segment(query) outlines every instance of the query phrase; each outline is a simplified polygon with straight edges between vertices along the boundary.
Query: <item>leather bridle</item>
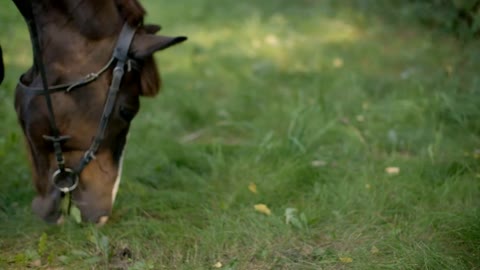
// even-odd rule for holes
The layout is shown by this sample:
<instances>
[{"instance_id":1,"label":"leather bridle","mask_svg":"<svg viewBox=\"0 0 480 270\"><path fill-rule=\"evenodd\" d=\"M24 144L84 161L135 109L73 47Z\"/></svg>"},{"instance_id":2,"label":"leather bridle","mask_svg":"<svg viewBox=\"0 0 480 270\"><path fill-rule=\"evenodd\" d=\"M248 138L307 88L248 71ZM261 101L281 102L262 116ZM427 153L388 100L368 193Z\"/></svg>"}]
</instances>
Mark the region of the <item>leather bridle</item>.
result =
<instances>
[{"instance_id":1,"label":"leather bridle","mask_svg":"<svg viewBox=\"0 0 480 270\"><path fill-rule=\"evenodd\" d=\"M29 27L34 54L35 64L40 73L42 81L42 87L38 88L26 86L20 77L18 85L20 89L32 92L35 94L44 96L47 106L49 123L52 135L43 135L44 139L52 143L58 169L52 175L52 182L55 187L63 193L70 193L78 186L79 176L83 169L93 160L103 140L108 123L116 101L116 97L127 65L129 71L134 60L129 58L128 53L131 44L136 31L136 29L125 23L120 33L111 57L107 64L101 68L98 72L89 74L75 82L48 86L46 76L45 67L42 61L42 54L36 25L34 15L30 20L26 19ZM65 161L62 149L62 143L71 137L67 135L61 135L55 120L51 94L62 91L68 93L75 88L86 85L96 80L99 76L107 71L114 64L112 80L110 85L100 121L93 141L88 150L86 150L79 164L74 168L69 168L65 166Z\"/></svg>"}]
</instances>

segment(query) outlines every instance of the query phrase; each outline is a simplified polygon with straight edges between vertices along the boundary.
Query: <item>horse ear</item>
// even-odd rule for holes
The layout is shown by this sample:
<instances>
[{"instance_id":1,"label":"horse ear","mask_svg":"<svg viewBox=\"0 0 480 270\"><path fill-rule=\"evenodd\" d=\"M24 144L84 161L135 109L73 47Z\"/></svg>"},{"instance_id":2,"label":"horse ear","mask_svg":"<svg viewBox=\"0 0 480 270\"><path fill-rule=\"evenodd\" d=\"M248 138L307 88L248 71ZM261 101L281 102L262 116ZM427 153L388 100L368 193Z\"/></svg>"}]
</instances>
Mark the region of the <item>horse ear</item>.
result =
<instances>
[{"instance_id":1,"label":"horse ear","mask_svg":"<svg viewBox=\"0 0 480 270\"><path fill-rule=\"evenodd\" d=\"M134 38L131 46L130 53L133 58L139 59L143 59L154 54L156 52L167 48L184 41L188 38L187 37L181 36L176 37L172 37L157 35L138 33Z\"/></svg>"},{"instance_id":2,"label":"horse ear","mask_svg":"<svg viewBox=\"0 0 480 270\"><path fill-rule=\"evenodd\" d=\"M154 25L152 26L148 26L144 29L145 33L140 32L136 34L130 48L130 56L134 58L142 61L142 65L140 76L141 95L151 97L155 96L159 92L161 85L161 79L156 65L152 55L156 52L170 47L186 40L187 38L182 36L172 37L150 34L161 29L159 26Z\"/></svg>"},{"instance_id":3,"label":"horse ear","mask_svg":"<svg viewBox=\"0 0 480 270\"><path fill-rule=\"evenodd\" d=\"M160 25L152 24L146 24L142 26L143 30L148 34L155 34L159 31L160 31L162 27Z\"/></svg>"}]
</instances>

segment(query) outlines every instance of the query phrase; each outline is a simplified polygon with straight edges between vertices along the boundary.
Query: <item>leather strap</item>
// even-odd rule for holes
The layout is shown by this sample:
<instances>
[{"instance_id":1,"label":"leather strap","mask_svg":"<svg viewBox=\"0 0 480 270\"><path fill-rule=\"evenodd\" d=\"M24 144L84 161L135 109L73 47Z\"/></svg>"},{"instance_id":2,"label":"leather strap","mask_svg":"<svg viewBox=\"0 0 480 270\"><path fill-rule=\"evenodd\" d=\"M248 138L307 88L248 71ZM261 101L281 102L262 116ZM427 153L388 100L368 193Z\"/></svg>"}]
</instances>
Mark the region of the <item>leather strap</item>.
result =
<instances>
[{"instance_id":1,"label":"leather strap","mask_svg":"<svg viewBox=\"0 0 480 270\"><path fill-rule=\"evenodd\" d=\"M105 66L102 67L99 71L95 73L91 73L85 76L76 82L60 84L51 86L49 86L47 91L42 87L32 87L28 86L23 83L23 74L20 78L18 85L22 90L30 91L37 95L41 95L50 94L63 91L69 92L74 89L78 87L83 86L90 83L94 81L111 66L114 61L115 57L112 57Z\"/></svg>"},{"instance_id":2,"label":"leather strap","mask_svg":"<svg viewBox=\"0 0 480 270\"><path fill-rule=\"evenodd\" d=\"M125 70L126 61L128 60L128 52L136 31L136 29L129 26L126 22L123 27L116 45L113 55L117 62L113 72L113 76L102 116L95 136L91 146L85 153L76 171L79 174L91 160L95 159L95 155L103 140L110 116L115 104L117 95Z\"/></svg>"}]
</instances>

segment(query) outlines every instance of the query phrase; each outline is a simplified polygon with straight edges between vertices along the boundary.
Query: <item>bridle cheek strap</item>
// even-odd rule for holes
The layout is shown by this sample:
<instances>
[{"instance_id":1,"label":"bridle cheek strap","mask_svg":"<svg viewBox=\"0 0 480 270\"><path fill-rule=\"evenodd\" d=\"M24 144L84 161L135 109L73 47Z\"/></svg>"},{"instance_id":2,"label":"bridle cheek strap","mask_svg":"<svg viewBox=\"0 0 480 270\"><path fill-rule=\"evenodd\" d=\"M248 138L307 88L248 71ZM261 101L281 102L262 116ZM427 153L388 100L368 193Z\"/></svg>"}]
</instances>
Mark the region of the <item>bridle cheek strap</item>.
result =
<instances>
[{"instance_id":1,"label":"bridle cheek strap","mask_svg":"<svg viewBox=\"0 0 480 270\"><path fill-rule=\"evenodd\" d=\"M117 62L113 72L113 76L111 84L109 88L107 99L105 103L103 112L97 132L89 149L85 153L78 167L75 171L78 175L95 157L95 155L103 140L108 123L110 117L115 105L117 93L118 93L121 82L125 72L125 67L128 60L128 52L136 31L136 29L131 27L128 23L125 23L123 27L113 53L113 57Z\"/></svg>"}]
</instances>

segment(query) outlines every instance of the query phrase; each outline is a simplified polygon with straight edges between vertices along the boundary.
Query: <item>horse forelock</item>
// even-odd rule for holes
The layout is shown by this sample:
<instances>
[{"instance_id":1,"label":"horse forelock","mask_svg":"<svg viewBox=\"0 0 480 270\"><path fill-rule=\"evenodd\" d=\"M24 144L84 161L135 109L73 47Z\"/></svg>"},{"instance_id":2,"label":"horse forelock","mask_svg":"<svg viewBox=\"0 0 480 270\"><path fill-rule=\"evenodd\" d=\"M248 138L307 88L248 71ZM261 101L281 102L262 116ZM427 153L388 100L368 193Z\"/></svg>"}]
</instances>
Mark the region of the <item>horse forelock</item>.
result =
<instances>
[{"instance_id":1,"label":"horse forelock","mask_svg":"<svg viewBox=\"0 0 480 270\"><path fill-rule=\"evenodd\" d=\"M44 26L50 24L55 24L61 27L67 28L72 31L77 31L89 39L99 39L117 34L119 30L125 21L132 26L137 26L143 24L143 20L146 13L142 5L136 0L43 0L33 2L33 7L40 30Z\"/></svg>"}]
</instances>

